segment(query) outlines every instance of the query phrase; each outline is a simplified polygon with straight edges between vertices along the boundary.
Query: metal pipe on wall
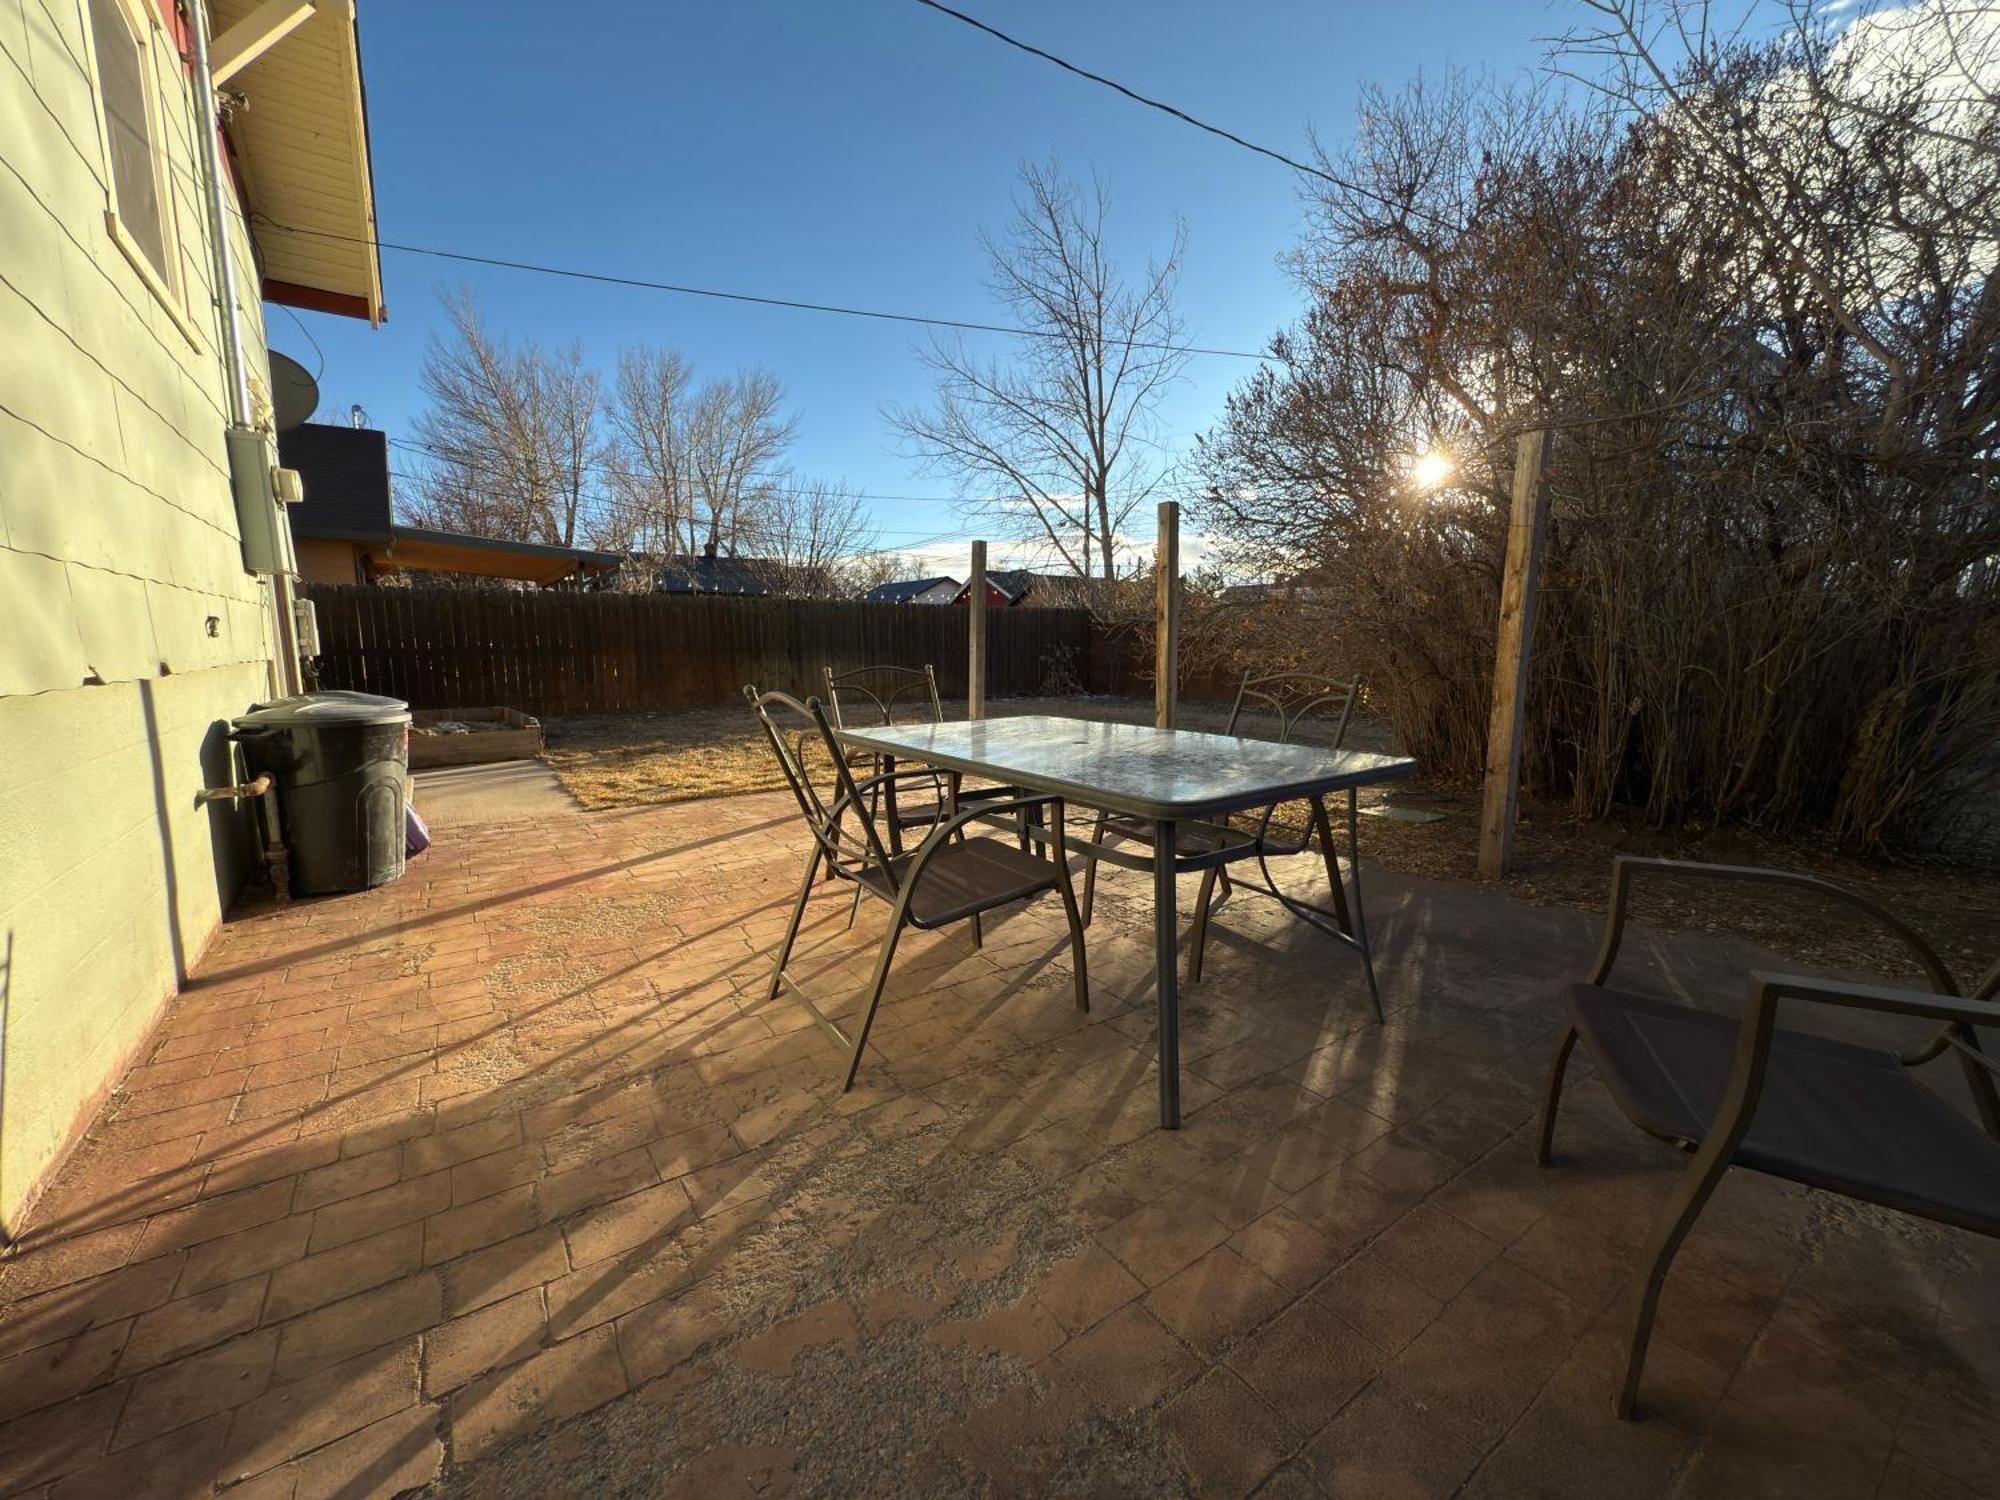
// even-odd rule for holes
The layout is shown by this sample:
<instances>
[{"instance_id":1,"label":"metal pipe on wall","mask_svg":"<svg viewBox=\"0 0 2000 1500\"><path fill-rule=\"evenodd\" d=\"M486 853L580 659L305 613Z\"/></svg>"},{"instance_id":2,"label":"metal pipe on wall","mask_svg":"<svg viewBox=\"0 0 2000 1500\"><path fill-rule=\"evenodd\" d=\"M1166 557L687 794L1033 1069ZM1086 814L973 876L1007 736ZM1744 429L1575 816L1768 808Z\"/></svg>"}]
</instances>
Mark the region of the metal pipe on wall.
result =
<instances>
[{"instance_id":1,"label":"metal pipe on wall","mask_svg":"<svg viewBox=\"0 0 2000 1500\"><path fill-rule=\"evenodd\" d=\"M183 0L189 22L193 60L196 128L210 229L213 280L218 307L231 429L248 432L255 426L248 364L245 355L239 311L240 287L229 241L230 221L219 142L220 108L212 74L207 0ZM277 646L274 687L279 694L297 693L301 688L293 580L280 569L269 573L271 620ZM283 555L290 556L290 542L284 542Z\"/></svg>"},{"instance_id":2,"label":"metal pipe on wall","mask_svg":"<svg viewBox=\"0 0 2000 1500\"><path fill-rule=\"evenodd\" d=\"M233 426L252 426L252 410L248 368L244 355L238 311L239 286L228 242L229 222L218 138L220 111L212 74L209 51L209 21L206 0L185 0L192 38L197 125L210 230L216 294L220 307L225 369L228 380L229 412Z\"/></svg>"}]
</instances>

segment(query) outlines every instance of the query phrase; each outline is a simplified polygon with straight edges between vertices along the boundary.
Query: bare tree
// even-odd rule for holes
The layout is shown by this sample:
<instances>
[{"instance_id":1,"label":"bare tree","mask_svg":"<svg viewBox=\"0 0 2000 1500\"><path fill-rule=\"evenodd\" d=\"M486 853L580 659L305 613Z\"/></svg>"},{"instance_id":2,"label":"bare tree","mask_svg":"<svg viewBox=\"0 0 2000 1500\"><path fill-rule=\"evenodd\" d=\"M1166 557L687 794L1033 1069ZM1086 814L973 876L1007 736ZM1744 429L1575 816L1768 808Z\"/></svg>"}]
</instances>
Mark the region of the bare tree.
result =
<instances>
[{"instance_id":1,"label":"bare tree","mask_svg":"<svg viewBox=\"0 0 2000 1500\"><path fill-rule=\"evenodd\" d=\"M871 550L854 554L849 558L844 571L849 591L858 598L880 585L929 575L924 560L884 550Z\"/></svg>"},{"instance_id":2,"label":"bare tree","mask_svg":"<svg viewBox=\"0 0 2000 1500\"><path fill-rule=\"evenodd\" d=\"M611 434L609 479L627 549L661 554L679 551L690 530L694 506L691 464L686 450L693 375L688 362L676 350L642 347L621 352L608 413Z\"/></svg>"},{"instance_id":3,"label":"bare tree","mask_svg":"<svg viewBox=\"0 0 2000 1500\"><path fill-rule=\"evenodd\" d=\"M793 478L770 487L746 544L759 556L769 560L786 590L804 598L842 598L853 592L855 559L873 548L875 532L868 519L864 501L841 484L820 479Z\"/></svg>"},{"instance_id":4,"label":"bare tree","mask_svg":"<svg viewBox=\"0 0 2000 1500\"><path fill-rule=\"evenodd\" d=\"M470 293L444 297L452 335L431 340L419 378L431 406L415 423L425 453L409 515L420 524L498 538L567 546L594 539L604 518L596 486L601 398L598 374L586 368L578 344L552 354L531 341L516 347L487 333Z\"/></svg>"},{"instance_id":5,"label":"bare tree","mask_svg":"<svg viewBox=\"0 0 2000 1500\"><path fill-rule=\"evenodd\" d=\"M688 519L689 551L711 548L733 553L758 524L761 512L772 503L782 481L773 471L796 435L796 419L781 414L784 395L780 381L768 371L754 369L706 382L695 397L690 417L687 446L692 504Z\"/></svg>"},{"instance_id":6,"label":"bare tree","mask_svg":"<svg viewBox=\"0 0 2000 1500\"><path fill-rule=\"evenodd\" d=\"M641 347L621 354L610 418L613 437L611 479L621 512L630 519L633 546L664 553L736 552L757 529L787 480L776 468L795 436L796 420L783 414L783 384L767 370L751 369L696 385L690 364L676 350Z\"/></svg>"},{"instance_id":7,"label":"bare tree","mask_svg":"<svg viewBox=\"0 0 2000 1500\"><path fill-rule=\"evenodd\" d=\"M1177 221L1166 259L1149 263L1142 278L1128 282L1106 246L1107 189L1100 180L1081 188L1052 163L1023 165L1013 221L1003 239L981 236L990 264L989 288L1012 319L1031 333L1009 357L985 360L968 353L961 341L935 340L922 354L936 376L937 402L928 409L887 408L885 416L926 464L958 481L970 512L995 521L1008 534L1045 547L1082 578L1116 579L1122 528L1133 511L1161 482L1165 469L1156 440L1158 403L1187 361L1173 298L1186 231Z\"/></svg>"}]
</instances>

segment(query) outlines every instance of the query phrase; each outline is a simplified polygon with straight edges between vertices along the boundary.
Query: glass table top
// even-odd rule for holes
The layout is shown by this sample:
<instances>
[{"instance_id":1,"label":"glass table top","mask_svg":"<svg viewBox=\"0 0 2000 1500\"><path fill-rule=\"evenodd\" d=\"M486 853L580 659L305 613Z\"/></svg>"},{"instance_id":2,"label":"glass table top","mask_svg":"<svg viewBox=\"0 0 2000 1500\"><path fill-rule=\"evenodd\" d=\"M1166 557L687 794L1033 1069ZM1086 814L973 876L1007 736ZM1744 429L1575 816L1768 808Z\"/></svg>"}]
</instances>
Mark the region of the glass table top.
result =
<instances>
[{"instance_id":1,"label":"glass table top","mask_svg":"<svg viewBox=\"0 0 2000 1500\"><path fill-rule=\"evenodd\" d=\"M1081 805L1155 819L1185 820L1310 795L1400 779L1414 773L1418 763L1405 757L1121 723L1045 716L1024 716L955 723L902 725L837 730L837 738L848 746L951 769L1062 796Z\"/></svg>"}]
</instances>

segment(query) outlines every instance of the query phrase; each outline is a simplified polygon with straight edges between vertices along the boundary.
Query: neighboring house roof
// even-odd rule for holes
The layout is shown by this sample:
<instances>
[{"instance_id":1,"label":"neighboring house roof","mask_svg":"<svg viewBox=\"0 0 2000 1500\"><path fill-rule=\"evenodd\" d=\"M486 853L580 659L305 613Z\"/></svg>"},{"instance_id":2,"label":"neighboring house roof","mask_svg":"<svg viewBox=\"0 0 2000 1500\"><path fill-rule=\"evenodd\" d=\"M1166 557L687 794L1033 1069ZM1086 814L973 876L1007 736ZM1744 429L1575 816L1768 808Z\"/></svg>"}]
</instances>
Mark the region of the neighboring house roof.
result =
<instances>
[{"instance_id":1,"label":"neighboring house roof","mask_svg":"<svg viewBox=\"0 0 2000 1500\"><path fill-rule=\"evenodd\" d=\"M772 559L720 556L711 552L660 559L654 566L654 591L679 594L720 594L746 596L767 596L780 592L788 570L785 565Z\"/></svg>"},{"instance_id":2,"label":"neighboring house roof","mask_svg":"<svg viewBox=\"0 0 2000 1500\"><path fill-rule=\"evenodd\" d=\"M1087 607L1098 585L1098 580L1081 578L1071 574L1039 573L1031 569L991 571L986 576L988 587L996 601L1007 606L1035 605L1046 607ZM968 599L970 583L960 587L952 602L959 603Z\"/></svg>"},{"instance_id":3,"label":"neighboring house roof","mask_svg":"<svg viewBox=\"0 0 2000 1500\"><path fill-rule=\"evenodd\" d=\"M300 473L304 482L304 501L289 512L295 538L387 542L392 534L392 509L386 434L378 430L336 425L304 423L278 435L279 463Z\"/></svg>"},{"instance_id":4,"label":"neighboring house roof","mask_svg":"<svg viewBox=\"0 0 2000 1500\"><path fill-rule=\"evenodd\" d=\"M225 131L260 257L264 300L380 322L385 319L367 121L354 0L319 0L302 21L289 25L257 0L211 0L218 82L246 102L229 113Z\"/></svg>"},{"instance_id":5,"label":"neighboring house roof","mask_svg":"<svg viewBox=\"0 0 2000 1500\"><path fill-rule=\"evenodd\" d=\"M958 580L947 575L931 578L897 581L880 584L868 590L863 596L863 602L893 603L908 602L944 585L958 591L961 587Z\"/></svg>"}]
</instances>

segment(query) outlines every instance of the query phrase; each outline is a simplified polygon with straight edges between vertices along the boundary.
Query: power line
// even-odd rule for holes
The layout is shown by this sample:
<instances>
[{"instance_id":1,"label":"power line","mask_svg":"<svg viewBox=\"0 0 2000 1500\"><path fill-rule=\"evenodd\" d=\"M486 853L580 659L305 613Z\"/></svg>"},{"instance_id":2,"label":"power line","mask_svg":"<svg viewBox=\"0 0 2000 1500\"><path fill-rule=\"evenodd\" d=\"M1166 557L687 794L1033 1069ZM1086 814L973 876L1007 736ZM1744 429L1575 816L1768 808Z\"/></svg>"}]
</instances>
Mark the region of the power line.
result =
<instances>
[{"instance_id":1,"label":"power line","mask_svg":"<svg viewBox=\"0 0 2000 1500\"><path fill-rule=\"evenodd\" d=\"M1033 497L1015 494L979 496L913 495L852 490L837 487L842 495L852 499L905 503L951 505L969 509L1027 501ZM447 465L480 477L512 481L519 477L518 471L408 439L389 437L385 441L393 447L435 458ZM599 458L580 462L577 469L643 485L657 484L656 476L634 472ZM791 472L743 475L743 482L775 485L796 482L799 476ZM425 483L426 476L391 470L395 477L414 483Z\"/></svg>"},{"instance_id":2,"label":"power line","mask_svg":"<svg viewBox=\"0 0 2000 1500\"><path fill-rule=\"evenodd\" d=\"M436 458L449 465L492 478L514 478L513 472L502 466L486 463L412 440L391 437L386 440L390 446ZM989 503L977 498L907 495L844 490L852 498L893 502L962 505ZM593 459L578 464L579 469L634 483L649 484L655 482L654 476L634 472L601 459ZM795 474L780 473L744 475L745 483L782 483L797 479ZM421 476L398 474L403 478L419 483Z\"/></svg>"},{"instance_id":3,"label":"power line","mask_svg":"<svg viewBox=\"0 0 2000 1500\"><path fill-rule=\"evenodd\" d=\"M290 225L258 212L252 216L263 224L281 232L374 247L381 250L622 287L857 318L1029 338L1058 339L1066 336L1055 331L813 302L693 286L376 239ZM1190 355L1225 357L1264 362L1276 356L1246 351L1136 340L1128 347Z\"/></svg>"},{"instance_id":4,"label":"power line","mask_svg":"<svg viewBox=\"0 0 2000 1500\"><path fill-rule=\"evenodd\" d=\"M948 543L968 545L974 539L968 534L952 531L938 532L907 532L908 539L894 544L840 553L838 560L847 561L924 551ZM602 507L615 515L623 513L625 509L617 502L603 502ZM868 528L878 536L904 533L886 532L878 528ZM1023 553L1009 553L1003 550L998 557L1027 555ZM412 477L392 470L396 477L407 478ZM684 557L694 554L673 554Z\"/></svg>"},{"instance_id":5,"label":"power line","mask_svg":"<svg viewBox=\"0 0 2000 1500\"><path fill-rule=\"evenodd\" d=\"M937 0L916 0L920 4L975 29L1003 43L1125 97L1235 145L1278 162L1287 167L1373 201L1401 215L1421 219L1455 232L1462 228L1413 204L1401 202L1198 118L1170 103L1144 95L1109 77L1084 68L1042 48L1019 39Z\"/></svg>"},{"instance_id":6,"label":"power line","mask_svg":"<svg viewBox=\"0 0 2000 1500\"><path fill-rule=\"evenodd\" d=\"M913 528L885 528L867 522L864 529L877 536L911 536L918 539L855 554L869 556L919 549L943 541L969 541L970 533L945 532L932 534ZM657 522L662 512L648 502L600 492L591 497L588 508L623 520ZM390 437L385 440L392 446L439 458L477 477L511 480L519 476L503 468L486 465L414 441ZM842 492L852 499L904 500L975 507L1026 501L1027 497L1010 496L957 498L949 497L888 496L850 490ZM599 460L583 463L580 468L649 483L650 476L635 475ZM391 477L419 487L427 483L427 476L391 468ZM747 476L751 479L782 480L795 476Z\"/></svg>"},{"instance_id":7,"label":"power line","mask_svg":"<svg viewBox=\"0 0 2000 1500\"><path fill-rule=\"evenodd\" d=\"M589 501L586 508L625 517L656 519L662 513L656 508L647 506L642 503L611 496L596 496ZM866 529L880 536L911 536L935 540L933 533L923 528L884 528L869 524ZM412 484L423 484L422 476L391 469L390 476Z\"/></svg>"},{"instance_id":8,"label":"power line","mask_svg":"<svg viewBox=\"0 0 2000 1500\"><path fill-rule=\"evenodd\" d=\"M859 555L869 555L914 549L945 541L971 541L973 533L952 531L937 532L923 528L890 528L864 522L860 528L877 537L905 537L914 539ZM592 497L584 509L621 519L654 522L660 519L662 511L641 501L601 494ZM394 478L416 485L424 483L423 476L392 469L388 472Z\"/></svg>"},{"instance_id":9,"label":"power line","mask_svg":"<svg viewBox=\"0 0 2000 1500\"><path fill-rule=\"evenodd\" d=\"M645 502L608 494L598 494L591 497L583 508L618 518L643 521L657 521L661 515L660 509ZM863 523L863 529L877 536L906 536L916 540L877 550L883 552L897 551L947 540L972 540L971 533L936 532L921 528L887 528L875 525L872 521ZM425 476L390 468L391 477L416 485L423 485ZM467 465L475 474L482 472L474 466ZM864 498L850 491L850 497Z\"/></svg>"},{"instance_id":10,"label":"power line","mask_svg":"<svg viewBox=\"0 0 2000 1500\"><path fill-rule=\"evenodd\" d=\"M313 380L317 382L323 377L326 363L324 352L316 338L304 322L290 306L280 303L275 305L280 307L307 340L317 356L316 368L312 373Z\"/></svg>"}]
</instances>

